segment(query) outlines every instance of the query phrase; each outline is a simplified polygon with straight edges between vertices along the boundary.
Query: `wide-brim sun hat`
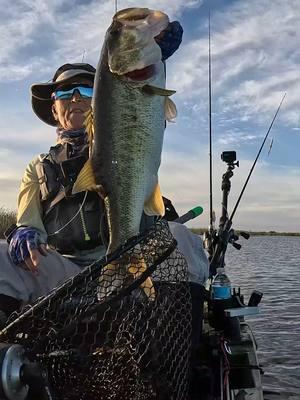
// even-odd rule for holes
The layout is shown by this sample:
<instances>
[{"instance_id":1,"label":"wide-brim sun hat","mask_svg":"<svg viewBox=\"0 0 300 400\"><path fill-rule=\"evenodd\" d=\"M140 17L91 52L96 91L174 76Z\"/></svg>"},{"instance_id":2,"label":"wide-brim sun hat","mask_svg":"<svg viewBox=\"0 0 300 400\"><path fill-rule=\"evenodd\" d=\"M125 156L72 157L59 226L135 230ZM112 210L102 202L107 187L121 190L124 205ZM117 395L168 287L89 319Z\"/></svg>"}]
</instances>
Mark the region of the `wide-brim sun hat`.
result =
<instances>
[{"instance_id":1,"label":"wide-brim sun hat","mask_svg":"<svg viewBox=\"0 0 300 400\"><path fill-rule=\"evenodd\" d=\"M32 85L30 89L31 93L31 98L32 108L34 112L38 117L42 121L52 126L57 126L57 122L54 118L52 113L52 109L53 101L51 96L55 89L60 85L68 81L76 76L80 76L89 79L93 82L96 71L94 67L89 64L85 63L68 63L70 64L65 64L58 68L53 77L52 81L44 83L37 83Z\"/></svg>"}]
</instances>

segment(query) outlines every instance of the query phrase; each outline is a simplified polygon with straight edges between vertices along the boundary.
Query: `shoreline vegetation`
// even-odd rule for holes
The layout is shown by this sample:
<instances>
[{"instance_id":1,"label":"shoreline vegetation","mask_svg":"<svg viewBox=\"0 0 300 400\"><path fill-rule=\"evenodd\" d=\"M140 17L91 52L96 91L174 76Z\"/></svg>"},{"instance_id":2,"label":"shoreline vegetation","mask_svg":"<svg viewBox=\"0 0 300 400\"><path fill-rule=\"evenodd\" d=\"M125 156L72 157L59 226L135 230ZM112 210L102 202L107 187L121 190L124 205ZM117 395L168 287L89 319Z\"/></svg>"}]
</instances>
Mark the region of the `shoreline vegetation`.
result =
<instances>
[{"instance_id":1,"label":"shoreline vegetation","mask_svg":"<svg viewBox=\"0 0 300 400\"><path fill-rule=\"evenodd\" d=\"M12 211L0 206L0 239L4 239L4 233L7 228L16 222L16 211ZM300 236L300 232L286 232L266 231L247 231L250 235L251 236ZM191 231L197 234L202 235L206 230L206 228L190 228ZM234 231L238 234L239 234L240 230Z\"/></svg>"},{"instance_id":2,"label":"shoreline vegetation","mask_svg":"<svg viewBox=\"0 0 300 400\"><path fill-rule=\"evenodd\" d=\"M4 239L4 233L7 228L16 222L16 211L12 211L0 206L0 239Z\"/></svg>"},{"instance_id":3,"label":"shoreline vegetation","mask_svg":"<svg viewBox=\"0 0 300 400\"><path fill-rule=\"evenodd\" d=\"M300 236L300 232L287 232L267 231L256 231L240 230L236 229L235 232L238 236L242 231L249 233L250 237L253 236ZM197 234L202 235L203 235L206 230L207 232L207 229L205 228L190 228L191 231Z\"/></svg>"}]
</instances>

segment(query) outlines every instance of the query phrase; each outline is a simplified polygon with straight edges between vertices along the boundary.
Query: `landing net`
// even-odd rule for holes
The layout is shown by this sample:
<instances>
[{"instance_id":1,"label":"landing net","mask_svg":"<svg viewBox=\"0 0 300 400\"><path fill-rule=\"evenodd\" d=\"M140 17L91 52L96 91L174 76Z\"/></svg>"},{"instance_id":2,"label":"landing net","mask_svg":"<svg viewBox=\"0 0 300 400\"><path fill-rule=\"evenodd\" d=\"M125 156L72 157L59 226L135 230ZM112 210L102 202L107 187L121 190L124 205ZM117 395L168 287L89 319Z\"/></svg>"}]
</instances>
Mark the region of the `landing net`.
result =
<instances>
[{"instance_id":1,"label":"landing net","mask_svg":"<svg viewBox=\"0 0 300 400\"><path fill-rule=\"evenodd\" d=\"M30 361L39 361L48 371L50 388L52 393L53 400L150 400L154 399L183 400L187 398L190 349L191 319L191 305L189 289L187 281L187 268L186 261L176 248L176 242L172 236L165 221L160 221L143 236L134 239L110 258L93 264L52 292L29 307L20 315L15 316L8 326L0 334L1 342L18 343L23 346ZM144 261L143 270L133 274L128 272L128 260L141 259L141 254ZM141 287L141 282L149 282L149 276L154 292L153 299L149 298ZM105 266L113 260L119 272L112 274Z\"/></svg>"}]
</instances>

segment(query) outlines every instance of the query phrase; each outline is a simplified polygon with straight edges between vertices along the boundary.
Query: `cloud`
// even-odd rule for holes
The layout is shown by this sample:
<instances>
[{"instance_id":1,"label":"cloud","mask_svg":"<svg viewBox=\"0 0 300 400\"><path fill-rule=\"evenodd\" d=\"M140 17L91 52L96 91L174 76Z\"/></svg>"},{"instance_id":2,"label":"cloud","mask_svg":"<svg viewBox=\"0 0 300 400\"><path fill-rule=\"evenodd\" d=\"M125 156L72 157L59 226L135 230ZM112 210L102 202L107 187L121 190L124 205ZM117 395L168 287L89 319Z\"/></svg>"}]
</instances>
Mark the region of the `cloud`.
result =
<instances>
[{"instance_id":1,"label":"cloud","mask_svg":"<svg viewBox=\"0 0 300 400\"><path fill-rule=\"evenodd\" d=\"M266 115L270 117L275 111L284 92L288 93L287 99L282 112L282 121L292 127L299 127L300 90L299 69L299 52L300 32L298 28L298 23L300 16L300 3L296 0L281 1L253 0L250 8L248 2L237 1L220 12L214 11L212 15L212 70L213 84L214 110L218 112L224 109L238 117L247 120L254 118L261 122ZM178 54L176 64L169 66L170 84L176 85L181 100L192 99L196 97L207 97L207 59L208 45L207 38L197 38L189 41Z\"/></svg>"},{"instance_id":2,"label":"cloud","mask_svg":"<svg viewBox=\"0 0 300 400\"><path fill-rule=\"evenodd\" d=\"M25 78L34 72L40 71L40 75L45 76L53 71L53 65L58 65L64 61L80 62L85 51L87 61L95 64L98 60L105 32L111 21L114 11L114 2L108 0L84 2L80 3L73 0L51 0L51 2L44 0L38 2L17 0L13 4L7 0L3 0L1 5L0 28L0 40L2 45L0 59L0 81L13 80L19 80ZM165 10L172 18L181 14L184 9L196 8L201 6L202 0L177 0L170 2L166 0L157 1L149 0L143 2L143 6L152 8ZM124 8L137 5L132 0L121 2Z\"/></svg>"},{"instance_id":3,"label":"cloud","mask_svg":"<svg viewBox=\"0 0 300 400\"><path fill-rule=\"evenodd\" d=\"M250 134L246 134L242 132L233 132L235 133L229 132L231 133L226 133L222 135L223 136L218 139L218 143L221 145L231 145L229 146L236 145L243 145L243 143L248 142L257 142L258 138L256 135Z\"/></svg>"},{"instance_id":4,"label":"cloud","mask_svg":"<svg viewBox=\"0 0 300 400\"><path fill-rule=\"evenodd\" d=\"M300 16L300 4L298 0L252 0L251 4L243 1L228 1L212 10L212 48L214 163L214 206L218 212L221 201L221 177L227 167L218 156L227 146L238 147L241 154L241 167L235 170L230 197L230 208L234 204L252 164L249 154L262 138L285 90L288 94L276 123L278 142L274 149L286 154L287 166L281 166L282 158L276 163L270 164L260 161L250 182L235 218L235 226L246 229L287 230L299 230L299 166L291 166L292 160L299 160L296 140L291 143L286 139L290 133L299 139L300 121L300 82L299 78L300 50L300 32L298 28ZM20 0L13 2L1 0L0 37L2 46L0 57L0 99L3 117L0 122L0 171L1 205L14 208L20 178L27 163L35 154L47 150L55 140L55 130L42 124L30 111L28 88L31 82L45 81L51 78L56 67L67 61L81 62L84 53L86 62L97 63L105 31L110 23L114 10L114 2L110 0L42 0L38 1ZM167 64L167 87L178 91L174 97L179 112L176 124L168 127L165 137L163 159L160 171L160 180L163 193L172 199L181 214L198 204L204 207L204 214L189 224L193 226L206 226L208 222L209 193L208 162L208 81L206 16L201 13L203 1L191 0L148 0L143 2L143 6L165 10L172 19L179 19L183 23L185 32L183 44ZM122 1L122 7L135 6L134 0ZM11 88L17 88L14 97ZM9 96L13 106L6 100Z\"/></svg>"},{"instance_id":5,"label":"cloud","mask_svg":"<svg viewBox=\"0 0 300 400\"><path fill-rule=\"evenodd\" d=\"M299 211L300 193L298 189L300 178L300 168L289 169L282 167L276 175L268 163L259 161L249 181L234 218L234 227L247 230L260 230L299 231L300 209ZM209 172L207 155L203 151L192 157L175 154L165 152L160 170L160 185L165 196L173 200L175 207L181 215L197 205L203 206L204 212L202 216L190 222L188 226L199 227L207 227L209 220ZM232 179L228 205L230 215L243 187L253 162L252 160L243 160L240 164L240 168L236 168ZM214 160L213 171L213 206L218 219L220 217L222 196L221 189L221 179L227 165L220 160Z\"/></svg>"}]
</instances>

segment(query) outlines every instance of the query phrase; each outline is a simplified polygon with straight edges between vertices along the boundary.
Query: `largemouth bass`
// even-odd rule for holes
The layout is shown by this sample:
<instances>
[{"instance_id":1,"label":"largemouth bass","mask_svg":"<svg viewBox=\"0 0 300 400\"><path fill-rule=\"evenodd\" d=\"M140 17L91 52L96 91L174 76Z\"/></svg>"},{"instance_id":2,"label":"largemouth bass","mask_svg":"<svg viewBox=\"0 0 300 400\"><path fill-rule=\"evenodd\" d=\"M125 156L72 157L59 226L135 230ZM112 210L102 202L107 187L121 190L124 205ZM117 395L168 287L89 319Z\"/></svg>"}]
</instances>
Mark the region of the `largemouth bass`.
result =
<instances>
[{"instance_id":1,"label":"largemouth bass","mask_svg":"<svg viewBox=\"0 0 300 400\"><path fill-rule=\"evenodd\" d=\"M166 14L144 8L130 8L118 12L113 18L112 23L107 32L101 55L96 71L92 104L92 114L88 115L87 124L90 137L90 158L81 171L74 186L73 192L88 190L98 190L104 200L109 230L109 242L107 254L112 252L132 237L139 234L140 225L143 209L147 215L164 215L164 205L158 182L158 170L160 165L166 119L171 121L176 115L176 107L168 97L176 92L165 89L165 69L160 48L154 39L170 24ZM126 271L137 276L146 269L142 256L131 260ZM142 286L149 297L153 297L154 291L149 277ZM116 267L112 264L106 267L106 272L114 275Z\"/></svg>"}]
</instances>

